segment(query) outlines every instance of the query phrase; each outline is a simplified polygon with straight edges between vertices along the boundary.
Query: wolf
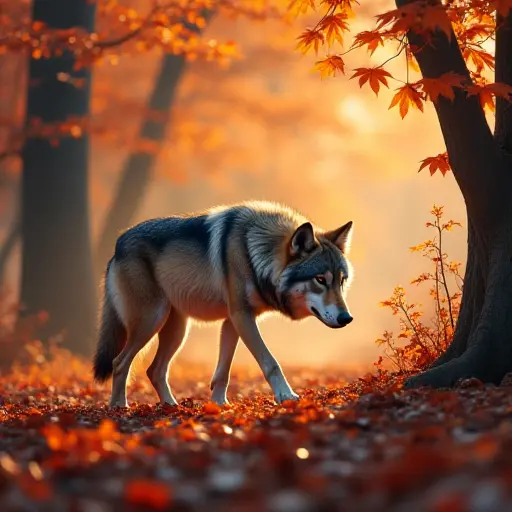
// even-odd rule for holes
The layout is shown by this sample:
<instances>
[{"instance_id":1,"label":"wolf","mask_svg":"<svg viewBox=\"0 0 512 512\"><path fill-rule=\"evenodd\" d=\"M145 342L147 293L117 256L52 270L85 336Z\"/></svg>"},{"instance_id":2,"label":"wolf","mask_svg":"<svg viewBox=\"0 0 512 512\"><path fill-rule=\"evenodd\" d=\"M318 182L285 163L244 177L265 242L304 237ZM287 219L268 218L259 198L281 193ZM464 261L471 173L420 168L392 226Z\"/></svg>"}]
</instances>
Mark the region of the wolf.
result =
<instances>
[{"instance_id":1,"label":"wolf","mask_svg":"<svg viewBox=\"0 0 512 512\"><path fill-rule=\"evenodd\" d=\"M147 220L128 229L117 238L114 253L107 266L104 283L104 298L100 316L99 335L93 364L95 381L102 382L113 376L110 405L127 407L126 388L131 365L138 352L157 334L159 340L157 352L146 373L162 404L177 405L168 380L169 365L185 342L191 320L202 322L222 321L218 361L211 383L211 400L221 405L228 404L227 391L233 359L240 337L255 358L278 403L299 398L286 379L279 364L263 340L257 325L257 318L266 313L277 312L295 321L313 316L331 328L343 328L353 320L346 302L346 294L353 277L352 267L347 257L352 237L353 221L348 222L333 230L326 231L314 225L298 211L280 204L262 201L253 201L217 207L193 214Z\"/></svg>"}]
</instances>

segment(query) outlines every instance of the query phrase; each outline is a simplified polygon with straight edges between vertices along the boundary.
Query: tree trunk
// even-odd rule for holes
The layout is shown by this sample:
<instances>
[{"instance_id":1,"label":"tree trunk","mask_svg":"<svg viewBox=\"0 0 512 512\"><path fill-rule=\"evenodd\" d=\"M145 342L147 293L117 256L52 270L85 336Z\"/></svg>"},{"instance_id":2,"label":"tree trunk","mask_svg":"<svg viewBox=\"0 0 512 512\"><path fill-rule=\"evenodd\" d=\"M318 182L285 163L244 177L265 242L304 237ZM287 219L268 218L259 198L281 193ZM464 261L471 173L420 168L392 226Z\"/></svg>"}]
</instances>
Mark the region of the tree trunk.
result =
<instances>
[{"instance_id":1,"label":"tree trunk","mask_svg":"<svg viewBox=\"0 0 512 512\"><path fill-rule=\"evenodd\" d=\"M16 218L13 223L7 236L3 244L0 248L0 287L4 282L6 269L10 258L18 241L20 233L20 223L18 218Z\"/></svg>"},{"instance_id":2,"label":"tree trunk","mask_svg":"<svg viewBox=\"0 0 512 512\"><path fill-rule=\"evenodd\" d=\"M457 88L453 101L440 97L435 106L454 175L463 195L467 211L468 233L468 258L465 275L461 308L452 344L426 372L408 379L405 386L409 388L421 386L450 387L462 379L474 377L484 381L498 384L508 372L512 371L512 203L510 196L512 181L512 111L510 103L502 100L497 102L495 134L491 133L477 96L471 96ZM428 41L421 35L410 30L408 39L424 77L437 78L449 71L465 76L467 85L472 82L453 31L450 39L437 29ZM512 11L507 18L499 20L496 39L496 80L512 85ZM411 0L397 0L398 7L411 3Z\"/></svg>"},{"instance_id":3,"label":"tree trunk","mask_svg":"<svg viewBox=\"0 0 512 512\"><path fill-rule=\"evenodd\" d=\"M123 167L120 180L114 200L105 220L104 226L100 236L95 258L95 264L97 280L101 279L107 262L112 254L115 242L121 231L129 226L136 214L151 180L152 171L158 156L158 152L151 152L135 151L129 155ZM157 147L160 148L169 124L173 102L186 67L186 63L183 55L164 54L161 63L148 104L148 110L162 114L162 119L156 120L147 118L144 122L139 133L139 138L146 139L157 143ZM209 23L215 12L204 9L201 16ZM201 29L184 21L185 28L199 34Z\"/></svg>"},{"instance_id":4,"label":"tree trunk","mask_svg":"<svg viewBox=\"0 0 512 512\"><path fill-rule=\"evenodd\" d=\"M46 138L31 136L27 138L22 151L23 171L21 189L21 228L23 240L21 298L24 314L30 314L45 310L50 317L42 337L64 332L66 346L80 353L90 353L95 327L96 301L90 240L88 197L88 163L89 143L87 134L77 138L65 135L54 145ZM73 70L75 58L67 51L61 56L30 60L26 121L27 128L36 118L43 123L61 123L72 117L81 118L89 114L90 85L90 69ZM88 0L33 1L33 21L41 21L54 28L82 27L88 31L94 30L95 3ZM86 82L80 89L57 79L57 73L67 73Z\"/></svg>"},{"instance_id":5,"label":"tree trunk","mask_svg":"<svg viewBox=\"0 0 512 512\"><path fill-rule=\"evenodd\" d=\"M105 266L112 255L115 242L121 230L127 228L132 221L142 201L151 179L152 170L158 155L154 152L134 151L128 157L123 167L120 180L114 200L105 221L103 230L100 235L95 261L97 280L101 279ZM146 139L159 143L163 141L169 119L169 112L185 67L185 60L181 55L165 54L162 58L161 64L148 105L149 110L161 113L164 118L157 120L147 118L140 129L139 138Z\"/></svg>"}]
</instances>

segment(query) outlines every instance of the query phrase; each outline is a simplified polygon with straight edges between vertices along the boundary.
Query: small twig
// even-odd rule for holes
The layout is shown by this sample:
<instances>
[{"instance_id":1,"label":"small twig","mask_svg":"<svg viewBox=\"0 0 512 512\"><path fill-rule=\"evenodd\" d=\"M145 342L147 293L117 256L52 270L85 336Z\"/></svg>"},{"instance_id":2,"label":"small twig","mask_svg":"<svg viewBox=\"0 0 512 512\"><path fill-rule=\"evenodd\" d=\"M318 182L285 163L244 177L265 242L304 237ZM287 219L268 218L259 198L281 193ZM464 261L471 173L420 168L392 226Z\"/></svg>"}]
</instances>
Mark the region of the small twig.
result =
<instances>
[{"instance_id":1,"label":"small twig","mask_svg":"<svg viewBox=\"0 0 512 512\"><path fill-rule=\"evenodd\" d=\"M435 224L439 234L439 243L438 250L440 261L440 266L443 283L446 294L448 305L450 320L451 325L453 330L455 327L455 323L453 317L451 298L449 291L445 273L444 268L444 258L442 250L442 230L438 219L437 218Z\"/></svg>"},{"instance_id":2,"label":"small twig","mask_svg":"<svg viewBox=\"0 0 512 512\"><path fill-rule=\"evenodd\" d=\"M418 332L416 326L413 322L409 315L407 310L404 305L401 299L400 300L399 305L411 327L413 330L417 340L418 344L430 355L430 352L427 346L421 341L421 337Z\"/></svg>"},{"instance_id":3,"label":"small twig","mask_svg":"<svg viewBox=\"0 0 512 512\"><path fill-rule=\"evenodd\" d=\"M442 310L441 304L439 288L439 266L436 262L435 284L436 286L436 313L439 323L442 324L443 328L445 343L446 343L448 339L448 335L445 323L441 316L441 308ZM440 349L439 344L436 348Z\"/></svg>"}]
</instances>

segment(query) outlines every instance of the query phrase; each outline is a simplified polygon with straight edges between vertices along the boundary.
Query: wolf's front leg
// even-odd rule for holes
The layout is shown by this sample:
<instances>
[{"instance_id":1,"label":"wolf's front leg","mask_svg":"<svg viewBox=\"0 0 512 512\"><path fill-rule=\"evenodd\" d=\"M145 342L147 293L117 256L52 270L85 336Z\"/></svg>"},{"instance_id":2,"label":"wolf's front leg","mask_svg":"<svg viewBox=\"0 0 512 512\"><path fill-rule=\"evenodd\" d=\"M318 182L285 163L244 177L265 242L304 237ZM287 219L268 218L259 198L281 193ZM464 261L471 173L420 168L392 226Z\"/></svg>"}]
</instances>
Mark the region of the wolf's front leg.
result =
<instances>
[{"instance_id":1,"label":"wolf's front leg","mask_svg":"<svg viewBox=\"0 0 512 512\"><path fill-rule=\"evenodd\" d=\"M255 358L272 390L277 404L287 400L298 400L299 396L293 391L286 379L279 364L270 351L261 336L254 316L250 311L242 310L231 313L231 321L245 344Z\"/></svg>"},{"instance_id":2,"label":"wolf's front leg","mask_svg":"<svg viewBox=\"0 0 512 512\"><path fill-rule=\"evenodd\" d=\"M229 404L226 394L229 383L231 367L238 343L239 336L230 320L225 320L222 325L220 339L219 353L217 366L211 382L212 400L220 405Z\"/></svg>"}]
</instances>

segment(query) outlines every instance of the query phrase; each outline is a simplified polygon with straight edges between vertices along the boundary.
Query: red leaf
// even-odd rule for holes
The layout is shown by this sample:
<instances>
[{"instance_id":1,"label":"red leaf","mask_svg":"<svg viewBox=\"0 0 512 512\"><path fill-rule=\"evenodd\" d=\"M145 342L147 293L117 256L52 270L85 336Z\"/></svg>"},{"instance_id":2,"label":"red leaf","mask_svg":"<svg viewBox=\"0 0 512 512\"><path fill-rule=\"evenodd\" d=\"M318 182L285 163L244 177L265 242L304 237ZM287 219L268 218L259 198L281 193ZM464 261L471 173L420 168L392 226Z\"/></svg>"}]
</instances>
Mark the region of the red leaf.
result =
<instances>
[{"instance_id":1,"label":"red leaf","mask_svg":"<svg viewBox=\"0 0 512 512\"><path fill-rule=\"evenodd\" d=\"M423 112L423 100L419 91L418 92L419 84L407 84L398 89L398 91L393 98L391 103L389 109L397 105L399 105L400 114L403 119L408 112L410 106L412 106Z\"/></svg>"},{"instance_id":2,"label":"red leaf","mask_svg":"<svg viewBox=\"0 0 512 512\"><path fill-rule=\"evenodd\" d=\"M387 71L381 68L356 68L354 74L351 78L359 77L359 86L362 87L367 81L370 85L370 86L377 96L380 89L380 85L381 83L387 87L389 87L387 80L387 76L392 78L392 75Z\"/></svg>"},{"instance_id":3,"label":"red leaf","mask_svg":"<svg viewBox=\"0 0 512 512\"><path fill-rule=\"evenodd\" d=\"M418 172L419 172L428 166L430 173L431 177L435 172L439 170L444 176L447 172L451 170L451 166L450 166L447 153L438 154L438 155L434 157L428 157L421 161L422 162Z\"/></svg>"},{"instance_id":4,"label":"red leaf","mask_svg":"<svg viewBox=\"0 0 512 512\"><path fill-rule=\"evenodd\" d=\"M141 479L128 482L125 488L125 498L129 503L143 507L147 507L153 509L162 510L166 509L170 506L172 496L170 488L165 484L147 479Z\"/></svg>"}]
</instances>

